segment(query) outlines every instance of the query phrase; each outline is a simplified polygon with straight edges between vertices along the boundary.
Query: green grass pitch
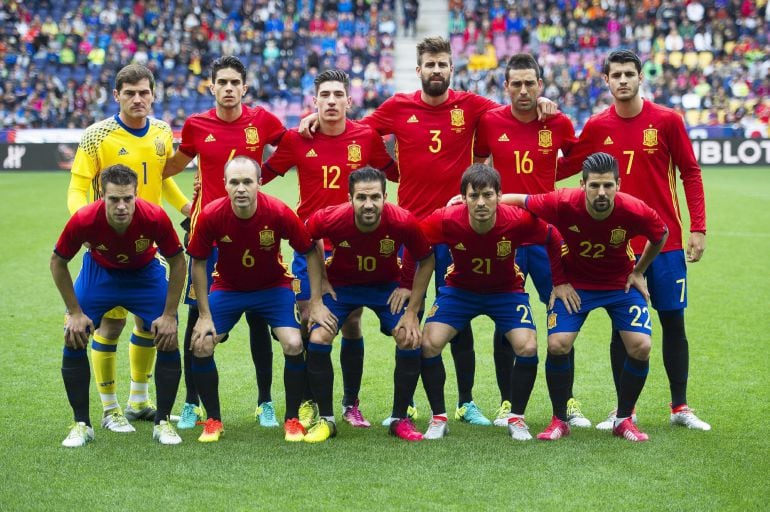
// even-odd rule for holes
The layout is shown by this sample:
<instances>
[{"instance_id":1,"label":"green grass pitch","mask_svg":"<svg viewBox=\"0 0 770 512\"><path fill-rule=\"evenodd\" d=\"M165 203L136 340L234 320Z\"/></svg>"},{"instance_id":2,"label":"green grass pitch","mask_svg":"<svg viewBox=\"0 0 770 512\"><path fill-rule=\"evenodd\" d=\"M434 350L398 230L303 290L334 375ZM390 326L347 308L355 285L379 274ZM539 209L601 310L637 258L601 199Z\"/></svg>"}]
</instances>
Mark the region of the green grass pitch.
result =
<instances>
[{"instance_id":1,"label":"green grass pitch","mask_svg":"<svg viewBox=\"0 0 770 512\"><path fill-rule=\"evenodd\" d=\"M655 510L759 510L768 507L762 495L770 469L770 445L764 425L768 386L770 211L770 168L708 168L704 169L709 225L704 261L690 266L687 323L691 351L689 402L714 429L706 434L668 425L668 385L661 359L659 330L655 324L650 376L637 408L641 426L651 435L650 443L634 445L592 428L555 443L511 441L505 429L469 427L450 420L451 435L439 442L407 443L390 438L378 423L390 412L394 342L379 335L374 315L365 313L366 356L361 409L375 426L357 431L339 420L339 437L321 445L285 444L281 429L262 429L254 424L255 382L243 321L217 353L226 436L216 445L196 443L197 431L182 431L183 445L167 448L152 443L150 423L136 423L136 434L115 434L99 428L100 408L94 387L91 393L91 412L97 439L84 449L64 449L60 444L72 419L60 378L63 306L48 271L51 249L68 216L65 198L68 173L1 173L0 318L2 349L0 361L1 473L0 510L113 510L118 508L228 510L262 509L313 510L341 509L484 510L630 509ZM614 405L608 350L609 321L601 311L592 314L576 343L576 392L590 420L599 422ZM491 353L491 324L486 318L474 320L477 360L475 400L490 415L498 403ZM542 364L526 416L533 433L542 430L551 417ZM127 334L123 333L118 352L118 395L124 403L128 394ZM266 190L295 205L296 183L293 176L267 185ZM273 397L282 416L282 359L276 343ZM545 357L544 308L534 303L541 361ZM447 399L449 407L457 396L451 358L447 353ZM421 429L426 425L427 403L421 385L416 394ZM179 178L183 190L191 190L191 172ZM337 405L342 393L339 372L335 384ZM180 333L187 311L180 307ZM70 266L74 276L79 268L78 259Z\"/></svg>"}]
</instances>

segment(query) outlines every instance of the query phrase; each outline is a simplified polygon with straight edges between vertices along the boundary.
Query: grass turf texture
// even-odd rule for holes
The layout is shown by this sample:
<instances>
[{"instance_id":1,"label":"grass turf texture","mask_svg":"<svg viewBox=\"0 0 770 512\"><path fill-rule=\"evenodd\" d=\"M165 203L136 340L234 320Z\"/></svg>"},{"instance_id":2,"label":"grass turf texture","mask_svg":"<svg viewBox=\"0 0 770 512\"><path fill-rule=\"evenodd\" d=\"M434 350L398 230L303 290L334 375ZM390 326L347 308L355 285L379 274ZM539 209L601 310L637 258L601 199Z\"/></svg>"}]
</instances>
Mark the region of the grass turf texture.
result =
<instances>
[{"instance_id":1,"label":"grass turf texture","mask_svg":"<svg viewBox=\"0 0 770 512\"><path fill-rule=\"evenodd\" d=\"M0 510L112 509L117 505L231 510L284 507L288 509L505 509L517 505L529 509L629 507L652 510L764 509L760 490L769 471L767 431L761 427L767 396L768 271L766 259L770 251L770 169L709 168L704 171L708 202L709 231L704 261L689 267L690 403L714 429L706 434L668 425L668 384L661 359L659 325L655 322L650 376L638 406L640 424L652 440L637 446L592 428L555 443L511 441L505 429L466 426L450 419L451 435L442 441L411 444L389 437L379 422L390 413L394 343L379 334L375 316L365 313L366 362L361 395L363 412L375 425L367 430L352 429L340 418L341 378L337 367L335 395L339 437L321 445L284 443L281 429L260 429L253 420L256 396L254 375L243 321L217 353L226 437L214 446L195 442L200 430L182 431L183 445L162 448L151 441L151 422L135 422L136 434L115 434L99 428L101 409L93 383L90 406L97 439L84 449L61 448L71 417L60 376L63 306L47 270L51 249L68 216L65 205L66 173L2 173L0 271L3 293L0 310L4 354L0 362L0 407L5 421L0 443L3 456ZM588 417L596 424L615 406L608 355L609 319L599 310L590 316L577 341L576 392ZM491 354L492 324L485 318L474 321L477 361L475 400L488 416L499 405ZM544 376L545 336L543 306L533 303L539 330L540 369L526 416L533 435L547 426L551 413ZM118 397L124 405L128 395L127 332L123 333L118 351ZM293 176L271 183L265 190L295 205L297 184ZM275 343L273 398L282 417L282 357ZM452 362L447 349L447 404L452 414L456 392ZM421 384L416 393L420 428L425 429L428 407ZM190 190L190 172L179 178L183 190ZM187 311L180 306L180 337ZM79 269L79 257L70 265L74 277ZM179 412L184 389L180 389L175 412Z\"/></svg>"}]
</instances>

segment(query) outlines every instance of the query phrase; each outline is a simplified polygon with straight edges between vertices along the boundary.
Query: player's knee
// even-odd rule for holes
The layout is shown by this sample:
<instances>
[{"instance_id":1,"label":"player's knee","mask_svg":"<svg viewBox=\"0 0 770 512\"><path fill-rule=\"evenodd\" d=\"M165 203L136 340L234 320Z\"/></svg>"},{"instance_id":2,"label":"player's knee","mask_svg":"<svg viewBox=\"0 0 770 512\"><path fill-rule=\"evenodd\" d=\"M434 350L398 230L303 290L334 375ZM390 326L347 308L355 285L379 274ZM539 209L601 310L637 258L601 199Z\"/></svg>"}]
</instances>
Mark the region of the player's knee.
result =
<instances>
[{"instance_id":1,"label":"player's knee","mask_svg":"<svg viewBox=\"0 0 770 512\"><path fill-rule=\"evenodd\" d=\"M204 346L196 345L192 347L192 352L195 357L200 358L210 357L213 356L214 350L214 346Z\"/></svg>"},{"instance_id":2,"label":"player's knee","mask_svg":"<svg viewBox=\"0 0 770 512\"><path fill-rule=\"evenodd\" d=\"M101 336L107 339L118 339L126 323L126 319L119 319L103 318L97 332Z\"/></svg>"},{"instance_id":3,"label":"player's knee","mask_svg":"<svg viewBox=\"0 0 770 512\"><path fill-rule=\"evenodd\" d=\"M651 348L651 339L647 336L638 336L632 338L626 345L628 355L639 360L645 360L649 359Z\"/></svg>"},{"instance_id":4,"label":"player's knee","mask_svg":"<svg viewBox=\"0 0 770 512\"><path fill-rule=\"evenodd\" d=\"M422 340L421 347L422 352L424 357L434 357L440 354L445 344L440 343L435 339L433 337L424 335Z\"/></svg>"},{"instance_id":5,"label":"player's knee","mask_svg":"<svg viewBox=\"0 0 770 512\"><path fill-rule=\"evenodd\" d=\"M537 343L535 338L531 340L527 340L525 343L516 345L515 349L515 353L520 356L527 357L531 357L537 355Z\"/></svg>"},{"instance_id":6,"label":"player's knee","mask_svg":"<svg viewBox=\"0 0 770 512\"><path fill-rule=\"evenodd\" d=\"M550 335L548 338L548 352L555 355L561 355L569 353L572 347L572 343L571 339L567 336L559 335Z\"/></svg>"},{"instance_id":7,"label":"player's knee","mask_svg":"<svg viewBox=\"0 0 770 512\"><path fill-rule=\"evenodd\" d=\"M331 345L333 338L329 332L322 328L317 328L310 332L309 339L311 343L322 345Z\"/></svg>"},{"instance_id":8,"label":"player's knee","mask_svg":"<svg viewBox=\"0 0 770 512\"><path fill-rule=\"evenodd\" d=\"M355 312L347 318L341 329L342 336L347 339L358 339L363 336L362 332L361 323L361 310Z\"/></svg>"},{"instance_id":9,"label":"player's knee","mask_svg":"<svg viewBox=\"0 0 770 512\"><path fill-rule=\"evenodd\" d=\"M399 349L410 349L411 345L407 341L406 329L401 328L393 332L393 336L396 344Z\"/></svg>"},{"instance_id":10,"label":"player's knee","mask_svg":"<svg viewBox=\"0 0 770 512\"><path fill-rule=\"evenodd\" d=\"M296 333L280 333L276 329L276 334L278 337L282 347L283 353L286 355L292 356L301 354L304 350L303 342L298 329L295 329Z\"/></svg>"}]
</instances>

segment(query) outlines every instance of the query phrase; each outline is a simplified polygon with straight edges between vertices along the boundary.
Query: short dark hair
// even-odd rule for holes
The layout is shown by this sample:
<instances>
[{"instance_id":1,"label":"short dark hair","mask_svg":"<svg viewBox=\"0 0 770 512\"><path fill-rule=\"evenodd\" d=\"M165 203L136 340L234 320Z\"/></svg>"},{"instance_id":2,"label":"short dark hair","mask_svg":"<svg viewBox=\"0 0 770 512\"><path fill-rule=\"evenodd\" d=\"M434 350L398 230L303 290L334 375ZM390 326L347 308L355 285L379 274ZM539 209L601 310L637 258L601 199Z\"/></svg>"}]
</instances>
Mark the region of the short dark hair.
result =
<instances>
[{"instance_id":1,"label":"short dark hair","mask_svg":"<svg viewBox=\"0 0 770 512\"><path fill-rule=\"evenodd\" d=\"M332 81L341 82L344 86L346 93L349 93L349 76L344 71L337 69L329 69L331 70L326 70L316 76L314 80L315 91L317 94L321 84Z\"/></svg>"},{"instance_id":2,"label":"short dark hair","mask_svg":"<svg viewBox=\"0 0 770 512\"><path fill-rule=\"evenodd\" d=\"M155 80L151 71L144 66L137 64L129 64L121 69L117 74L115 80L115 89L120 92L124 84L136 84L143 79L148 79L150 86L150 90L154 93L155 84Z\"/></svg>"},{"instance_id":3,"label":"short dark hair","mask_svg":"<svg viewBox=\"0 0 770 512\"><path fill-rule=\"evenodd\" d=\"M108 167L100 172L100 187L103 194L107 184L110 183L120 186L129 185L133 185L135 191L138 185L138 178L136 172L124 164L115 164Z\"/></svg>"},{"instance_id":4,"label":"short dark hair","mask_svg":"<svg viewBox=\"0 0 770 512\"><path fill-rule=\"evenodd\" d=\"M482 163L475 163L470 166L463 174L461 179L460 190L461 195L465 197L467 190L469 184L473 190L480 190L488 186L493 188L496 193L500 193L501 187L500 176L497 170L490 166Z\"/></svg>"},{"instance_id":5,"label":"short dark hair","mask_svg":"<svg viewBox=\"0 0 770 512\"><path fill-rule=\"evenodd\" d=\"M225 56L214 60L211 66L211 78L212 82L215 82L218 71L224 69L231 68L238 72L241 76L242 82L246 83L246 69L242 62L236 56Z\"/></svg>"},{"instance_id":6,"label":"short dark hair","mask_svg":"<svg viewBox=\"0 0 770 512\"><path fill-rule=\"evenodd\" d=\"M505 77L506 81L508 80L510 71L514 70L531 69L535 70L536 77L539 81L542 77L540 68L535 58L531 54L525 53L519 53L510 57L506 66Z\"/></svg>"},{"instance_id":7,"label":"short dark hair","mask_svg":"<svg viewBox=\"0 0 770 512\"><path fill-rule=\"evenodd\" d=\"M603 74L608 76L611 63L619 63L621 64L629 62L634 62L637 73L641 73L642 65L640 59L633 51L623 49L612 51L605 60L603 68Z\"/></svg>"},{"instance_id":8,"label":"short dark hair","mask_svg":"<svg viewBox=\"0 0 770 512\"><path fill-rule=\"evenodd\" d=\"M452 53L451 46L449 41L439 36L435 36L433 37L426 37L416 46L417 56L417 61L418 65L422 65L422 58L423 54L430 53L432 54L445 53L449 54L450 58L450 65L452 61L451 58Z\"/></svg>"},{"instance_id":9,"label":"short dark hair","mask_svg":"<svg viewBox=\"0 0 770 512\"><path fill-rule=\"evenodd\" d=\"M589 174L602 174L612 172L614 180L617 182L619 178L619 169L617 160L610 154L602 152L597 152L588 156L583 163L582 168L582 178L583 182L587 182Z\"/></svg>"},{"instance_id":10,"label":"short dark hair","mask_svg":"<svg viewBox=\"0 0 770 512\"><path fill-rule=\"evenodd\" d=\"M234 163L244 163L251 164L255 168L256 172L257 179L259 180L261 176L261 167L257 161L247 156L243 155L238 155L233 158L226 163L224 167L223 175L226 174L227 169Z\"/></svg>"},{"instance_id":11,"label":"short dark hair","mask_svg":"<svg viewBox=\"0 0 770 512\"><path fill-rule=\"evenodd\" d=\"M371 166L364 166L350 173L348 181L350 197L352 197L354 193L354 188L357 183L362 182L370 182L379 181L381 184L383 195L386 191L386 178L383 172Z\"/></svg>"}]
</instances>

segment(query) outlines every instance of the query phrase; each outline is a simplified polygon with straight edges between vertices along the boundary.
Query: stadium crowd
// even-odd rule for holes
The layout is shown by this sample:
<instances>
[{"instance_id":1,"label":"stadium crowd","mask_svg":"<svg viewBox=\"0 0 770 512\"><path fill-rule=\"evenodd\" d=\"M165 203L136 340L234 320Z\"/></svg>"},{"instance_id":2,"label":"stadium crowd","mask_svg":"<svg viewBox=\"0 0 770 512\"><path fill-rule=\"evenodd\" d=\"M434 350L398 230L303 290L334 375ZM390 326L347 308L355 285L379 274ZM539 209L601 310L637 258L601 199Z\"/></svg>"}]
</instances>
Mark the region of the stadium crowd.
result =
<instances>
[{"instance_id":1,"label":"stadium crowd","mask_svg":"<svg viewBox=\"0 0 770 512\"><path fill-rule=\"evenodd\" d=\"M190 113L210 107L208 64L220 54L237 54L247 65L250 91L245 101L265 105L290 127L312 107L312 82L319 70L337 67L350 73L355 119L372 110L393 93L393 46L398 26L394 0L270 0L196 0L192 2L103 0L92 3L81 0L10 2L0 7L3 37L0 41L0 74L4 83L0 105L0 124L5 127L83 127L118 110L111 98L112 78L120 67L131 62L147 65L158 77L156 114L178 129ZM639 53L645 62L646 94L658 103L681 110L689 125L728 125L752 135L766 135L770 111L770 64L767 34L770 12L764 0L692 0L682 4L668 0L644 0L638 9L629 1L547 0L536 2L505 2L501 0L451 0L449 30L456 61L455 89L473 91L504 103L503 78L506 57L521 50L536 54L544 70L545 96L559 100L562 109L580 127L589 116L612 103L601 79L600 62L610 48L628 47ZM414 33L417 1L403 2L404 28Z\"/></svg>"},{"instance_id":2,"label":"stadium crowd","mask_svg":"<svg viewBox=\"0 0 770 512\"><path fill-rule=\"evenodd\" d=\"M111 98L114 75L123 66L131 62L148 66L157 78L155 114L179 129L189 114L211 107L207 70L212 60L221 55L236 55L247 65L249 94L245 101L263 105L291 127L312 105L314 79L320 69L341 68L351 75L351 91L357 116L376 107L393 92L393 41L396 31L394 1L340 0L281 0L275 1L195 0L191 2L150 0L138 2L124 0L51 2L46 0L11 1L0 6L0 24L4 33L0 41L0 75L4 84L0 106L0 123L5 127L85 127L94 121L117 112L118 105Z\"/></svg>"},{"instance_id":3,"label":"stadium crowd","mask_svg":"<svg viewBox=\"0 0 770 512\"><path fill-rule=\"evenodd\" d=\"M451 0L449 27L456 68L454 88L473 91L505 103L503 85L506 57L523 50L537 55L544 72L545 96L559 100L561 109L581 127L591 114L605 109L613 101L601 78L601 62L610 49L624 47L636 51L645 63L645 96L682 112L689 125L729 125L750 136L760 134L766 138L770 106L770 44L767 36L770 14L766 1L734 0L689 0L685 2L666 0L646 0L639 2L604 0L546 0L535 2L505 2L501 0Z\"/></svg>"}]
</instances>

